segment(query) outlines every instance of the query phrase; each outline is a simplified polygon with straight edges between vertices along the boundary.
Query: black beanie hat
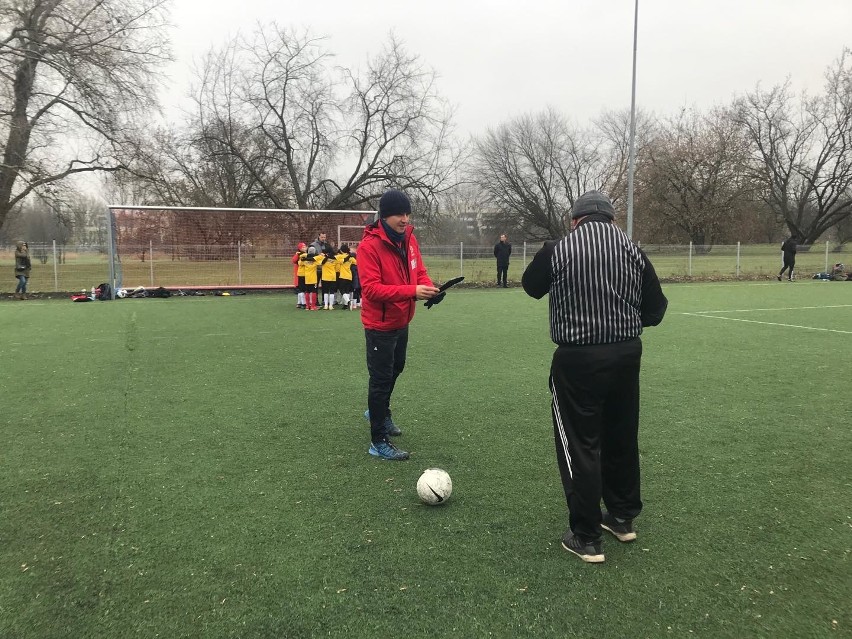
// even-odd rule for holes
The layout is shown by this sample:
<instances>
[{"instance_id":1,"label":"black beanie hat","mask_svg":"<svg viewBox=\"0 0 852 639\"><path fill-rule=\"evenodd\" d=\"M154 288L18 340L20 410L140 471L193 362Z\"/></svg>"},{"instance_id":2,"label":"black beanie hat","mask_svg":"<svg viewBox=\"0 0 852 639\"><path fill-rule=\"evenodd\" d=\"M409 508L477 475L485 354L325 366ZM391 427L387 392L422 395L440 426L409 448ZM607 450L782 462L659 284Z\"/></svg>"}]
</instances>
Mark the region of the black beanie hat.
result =
<instances>
[{"instance_id":1,"label":"black beanie hat","mask_svg":"<svg viewBox=\"0 0 852 639\"><path fill-rule=\"evenodd\" d=\"M398 215L406 213L411 213L411 204L408 196L400 190L390 189L383 194L379 202L379 215L382 219L392 215Z\"/></svg>"},{"instance_id":2,"label":"black beanie hat","mask_svg":"<svg viewBox=\"0 0 852 639\"><path fill-rule=\"evenodd\" d=\"M572 213L571 217L575 219L584 216L597 213L605 216L612 220L615 218L615 211L609 198L598 191L594 190L586 193L579 197L575 202L572 208Z\"/></svg>"}]
</instances>

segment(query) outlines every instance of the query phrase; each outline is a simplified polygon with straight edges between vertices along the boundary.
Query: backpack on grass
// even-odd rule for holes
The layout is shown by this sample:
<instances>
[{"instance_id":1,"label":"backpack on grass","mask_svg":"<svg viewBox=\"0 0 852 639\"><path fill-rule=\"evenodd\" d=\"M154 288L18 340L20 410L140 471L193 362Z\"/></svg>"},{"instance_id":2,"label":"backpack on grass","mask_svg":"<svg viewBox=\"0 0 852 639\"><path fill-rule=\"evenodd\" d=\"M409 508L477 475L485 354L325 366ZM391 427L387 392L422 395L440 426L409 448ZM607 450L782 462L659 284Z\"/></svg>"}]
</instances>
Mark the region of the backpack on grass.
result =
<instances>
[{"instance_id":1,"label":"backpack on grass","mask_svg":"<svg viewBox=\"0 0 852 639\"><path fill-rule=\"evenodd\" d=\"M106 283L102 283L97 287L96 292L96 298L101 301L106 301L112 299L111 291L112 291L110 284Z\"/></svg>"}]
</instances>

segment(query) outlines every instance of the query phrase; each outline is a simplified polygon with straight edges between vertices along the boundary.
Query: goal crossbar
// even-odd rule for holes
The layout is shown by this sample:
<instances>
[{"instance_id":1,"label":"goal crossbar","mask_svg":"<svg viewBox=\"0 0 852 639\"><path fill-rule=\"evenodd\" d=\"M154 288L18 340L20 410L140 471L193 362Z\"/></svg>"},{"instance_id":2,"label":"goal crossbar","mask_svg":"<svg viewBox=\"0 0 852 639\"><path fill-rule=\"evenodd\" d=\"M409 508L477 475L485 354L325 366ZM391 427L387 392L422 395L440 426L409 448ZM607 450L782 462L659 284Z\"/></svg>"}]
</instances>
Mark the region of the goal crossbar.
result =
<instances>
[{"instance_id":1,"label":"goal crossbar","mask_svg":"<svg viewBox=\"0 0 852 639\"><path fill-rule=\"evenodd\" d=\"M170 211L174 212L187 211L234 212L243 213L247 212L276 214L281 213L323 215L377 215L377 211L367 210L337 210L315 209L270 209L248 208L202 207L167 206L145 205L125 205L111 204L106 207L111 210L125 210Z\"/></svg>"}]
</instances>

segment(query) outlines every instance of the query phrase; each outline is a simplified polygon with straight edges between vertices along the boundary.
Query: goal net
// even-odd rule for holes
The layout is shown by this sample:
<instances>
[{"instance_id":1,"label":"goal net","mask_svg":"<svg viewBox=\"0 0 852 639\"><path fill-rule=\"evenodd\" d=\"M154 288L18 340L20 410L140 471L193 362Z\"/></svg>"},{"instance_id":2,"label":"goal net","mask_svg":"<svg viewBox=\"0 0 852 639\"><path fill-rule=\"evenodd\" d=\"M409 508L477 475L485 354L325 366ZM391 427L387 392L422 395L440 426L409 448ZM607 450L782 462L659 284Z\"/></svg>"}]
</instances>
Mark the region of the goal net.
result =
<instances>
[{"instance_id":1,"label":"goal net","mask_svg":"<svg viewBox=\"0 0 852 639\"><path fill-rule=\"evenodd\" d=\"M337 226L337 246L340 246L344 244L348 245L351 249L356 249L363 237L364 229L365 224L357 225L341 225L343 224Z\"/></svg>"},{"instance_id":2,"label":"goal net","mask_svg":"<svg viewBox=\"0 0 852 639\"><path fill-rule=\"evenodd\" d=\"M373 211L192 208L110 205L109 213L112 232L111 259L114 288L159 287L170 289L255 288L260 289L288 288L294 285L293 257L300 242L310 243L325 232L327 244L336 246L342 226L346 228L344 237L361 239L356 230L372 222L375 215Z\"/></svg>"}]
</instances>

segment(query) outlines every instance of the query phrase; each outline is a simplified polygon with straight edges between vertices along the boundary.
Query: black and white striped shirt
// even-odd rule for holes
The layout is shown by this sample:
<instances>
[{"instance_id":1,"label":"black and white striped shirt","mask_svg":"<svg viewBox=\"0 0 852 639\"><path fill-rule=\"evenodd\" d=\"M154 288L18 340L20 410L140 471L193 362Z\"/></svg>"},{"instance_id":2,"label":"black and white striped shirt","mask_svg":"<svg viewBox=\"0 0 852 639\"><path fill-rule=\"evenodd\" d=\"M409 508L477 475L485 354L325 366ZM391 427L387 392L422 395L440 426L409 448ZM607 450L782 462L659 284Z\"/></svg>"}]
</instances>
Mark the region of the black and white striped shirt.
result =
<instances>
[{"instance_id":1,"label":"black and white striped shirt","mask_svg":"<svg viewBox=\"0 0 852 639\"><path fill-rule=\"evenodd\" d=\"M633 339L641 334L643 326L656 325L662 320L667 304L654 269L647 257L618 227L606 221L584 220L564 239L545 243L523 274L523 287L528 294L538 299L549 293L550 328L552 341L561 345L605 344Z\"/></svg>"}]
</instances>

